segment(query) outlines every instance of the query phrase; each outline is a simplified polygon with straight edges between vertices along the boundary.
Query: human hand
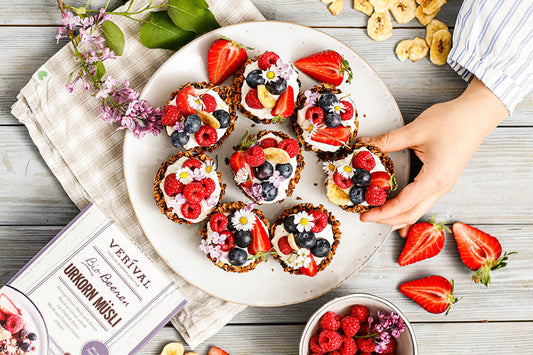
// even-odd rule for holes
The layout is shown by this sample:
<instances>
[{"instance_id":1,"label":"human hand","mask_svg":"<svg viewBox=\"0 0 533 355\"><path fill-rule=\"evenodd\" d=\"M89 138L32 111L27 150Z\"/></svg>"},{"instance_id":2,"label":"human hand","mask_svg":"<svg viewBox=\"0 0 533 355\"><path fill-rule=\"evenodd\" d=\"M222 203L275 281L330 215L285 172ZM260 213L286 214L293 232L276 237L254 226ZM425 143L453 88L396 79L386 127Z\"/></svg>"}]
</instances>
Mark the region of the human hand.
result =
<instances>
[{"instance_id":1,"label":"human hand","mask_svg":"<svg viewBox=\"0 0 533 355\"><path fill-rule=\"evenodd\" d=\"M475 77L461 96L452 101L436 104L427 109L414 121L403 127L375 137L362 137L358 141L376 145L385 153L411 148L422 162L423 166L413 182L409 184L394 198L386 202L383 206L375 207L360 216L362 222L376 222L399 227L401 236L406 237L408 230L408 226L414 223L422 216L444 195L451 190L468 161L482 142L498 124L507 117L508 111L501 101Z\"/></svg>"}]
</instances>

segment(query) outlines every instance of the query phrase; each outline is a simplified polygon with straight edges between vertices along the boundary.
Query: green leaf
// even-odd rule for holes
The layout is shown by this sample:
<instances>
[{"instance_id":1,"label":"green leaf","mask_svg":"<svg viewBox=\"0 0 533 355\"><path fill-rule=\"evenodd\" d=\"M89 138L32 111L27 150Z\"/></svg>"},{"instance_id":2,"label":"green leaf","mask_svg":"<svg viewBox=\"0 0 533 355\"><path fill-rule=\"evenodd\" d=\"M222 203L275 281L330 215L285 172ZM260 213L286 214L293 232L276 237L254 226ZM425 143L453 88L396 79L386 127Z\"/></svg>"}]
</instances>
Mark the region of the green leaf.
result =
<instances>
[{"instance_id":1,"label":"green leaf","mask_svg":"<svg viewBox=\"0 0 533 355\"><path fill-rule=\"evenodd\" d=\"M102 61L100 59L97 64L96 69L94 76L96 81L101 81L102 78L105 74L106 73L106 69Z\"/></svg>"},{"instance_id":2,"label":"green leaf","mask_svg":"<svg viewBox=\"0 0 533 355\"><path fill-rule=\"evenodd\" d=\"M150 21L142 26L140 33L141 42L145 47L153 49L156 48L161 48L173 50L177 50L193 39L195 35L194 32L186 31L174 25L166 11L162 11L160 12L152 12L150 15Z\"/></svg>"},{"instance_id":3,"label":"green leaf","mask_svg":"<svg viewBox=\"0 0 533 355\"><path fill-rule=\"evenodd\" d=\"M117 56L121 56L123 54L125 43L124 35L121 29L114 23L110 21L104 21L101 26L104 33L104 37L107 45Z\"/></svg>"},{"instance_id":4,"label":"green leaf","mask_svg":"<svg viewBox=\"0 0 533 355\"><path fill-rule=\"evenodd\" d=\"M185 30L194 32L198 35L205 33L220 27L211 11L209 10L207 2L204 0L169 0L168 14L175 25Z\"/></svg>"}]
</instances>

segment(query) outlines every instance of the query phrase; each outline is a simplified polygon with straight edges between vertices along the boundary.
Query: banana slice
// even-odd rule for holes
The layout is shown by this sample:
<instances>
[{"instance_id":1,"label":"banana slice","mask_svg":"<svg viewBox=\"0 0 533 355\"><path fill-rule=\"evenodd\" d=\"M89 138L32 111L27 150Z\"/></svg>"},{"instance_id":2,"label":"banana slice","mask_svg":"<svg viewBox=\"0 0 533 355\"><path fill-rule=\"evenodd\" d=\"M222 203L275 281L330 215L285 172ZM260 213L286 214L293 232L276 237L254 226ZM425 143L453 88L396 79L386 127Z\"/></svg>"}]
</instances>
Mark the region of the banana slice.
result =
<instances>
[{"instance_id":1,"label":"banana slice","mask_svg":"<svg viewBox=\"0 0 533 355\"><path fill-rule=\"evenodd\" d=\"M374 8L372 4L367 0L354 0L353 8L367 15L367 16L371 16L371 15L374 10Z\"/></svg>"},{"instance_id":2,"label":"banana slice","mask_svg":"<svg viewBox=\"0 0 533 355\"><path fill-rule=\"evenodd\" d=\"M220 127L220 122L211 114L205 111L198 111L197 114L200 118L203 123L210 126L215 129L221 128Z\"/></svg>"},{"instance_id":3,"label":"banana slice","mask_svg":"<svg viewBox=\"0 0 533 355\"><path fill-rule=\"evenodd\" d=\"M266 108L273 108L276 104L276 100L267 90L265 85L258 85L257 88L258 98L262 105Z\"/></svg>"},{"instance_id":4,"label":"banana slice","mask_svg":"<svg viewBox=\"0 0 533 355\"><path fill-rule=\"evenodd\" d=\"M337 205L343 206L348 204L350 201L348 194L347 194L339 187L334 183L332 182L328 182L327 187L327 197L329 201Z\"/></svg>"},{"instance_id":5,"label":"banana slice","mask_svg":"<svg viewBox=\"0 0 533 355\"><path fill-rule=\"evenodd\" d=\"M405 24L409 22L415 18L415 12L417 7L415 1L416 0L396 0L391 4L390 10L395 19L398 24Z\"/></svg>"},{"instance_id":6,"label":"banana slice","mask_svg":"<svg viewBox=\"0 0 533 355\"><path fill-rule=\"evenodd\" d=\"M169 343L165 345L160 355L183 355L184 351L184 348L182 344L175 342L171 343Z\"/></svg>"},{"instance_id":7,"label":"banana slice","mask_svg":"<svg viewBox=\"0 0 533 355\"><path fill-rule=\"evenodd\" d=\"M443 29L434 33L432 43L430 47L430 60L433 64L440 65L445 65L446 61L451 48L452 39L451 34L447 29Z\"/></svg>"},{"instance_id":8,"label":"banana slice","mask_svg":"<svg viewBox=\"0 0 533 355\"><path fill-rule=\"evenodd\" d=\"M265 155L265 159L273 165L280 164L285 164L289 163L291 159L288 153L284 150L280 148L273 147L269 147L269 148L262 149Z\"/></svg>"},{"instance_id":9,"label":"banana slice","mask_svg":"<svg viewBox=\"0 0 533 355\"><path fill-rule=\"evenodd\" d=\"M187 352L183 355L200 355L196 352Z\"/></svg>"},{"instance_id":10,"label":"banana slice","mask_svg":"<svg viewBox=\"0 0 533 355\"><path fill-rule=\"evenodd\" d=\"M403 62L405 59L409 58L409 50L413 41L414 40L407 39L399 42L396 47L395 52L398 59Z\"/></svg>"},{"instance_id":11,"label":"banana slice","mask_svg":"<svg viewBox=\"0 0 533 355\"><path fill-rule=\"evenodd\" d=\"M328 7L328 9L331 13L332 15L337 16L342 11L343 7L343 0L334 0Z\"/></svg>"},{"instance_id":12,"label":"banana slice","mask_svg":"<svg viewBox=\"0 0 533 355\"><path fill-rule=\"evenodd\" d=\"M447 3L447 0L416 0L418 4L422 5L422 10L424 14L430 14L438 12L443 5Z\"/></svg>"},{"instance_id":13,"label":"banana slice","mask_svg":"<svg viewBox=\"0 0 533 355\"><path fill-rule=\"evenodd\" d=\"M448 30L448 27L442 22L438 20L434 19L426 26L426 36L425 38L427 43L429 47L431 47L434 34L435 33L440 30L444 29Z\"/></svg>"},{"instance_id":14,"label":"banana slice","mask_svg":"<svg viewBox=\"0 0 533 355\"><path fill-rule=\"evenodd\" d=\"M289 233L288 236L288 242L292 249L296 251L300 249L298 246L295 241L295 237L293 233Z\"/></svg>"},{"instance_id":15,"label":"banana slice","mask_svg":"<svg viewBox=\"0 0 533 355\"><path fill-rule=\"evenodd\" d=\"M321 2L326 3L328 4L333 2L334 1L336 0L320 0Z\"/></svg>"},{"instance_id":16,"label":"banana slice","mask_svg":"<svg viewBox=\"0 0 533 355\"><path fill-rule=\"evenodd\" d=\"M375 12L382 13L387 11L392 4L394 0L369 0L370 4L373 5Z\"/></svg>"},{"instance_id":17,"label":"banana slice","mask_svg":"<svg viewBox=\"0 0 533 355\"><path fill-rule=\"evenodd\" d=\"M415 15L421 25L426 26L430 23L437 14L438 13L440 9L433 13L429 14L425 14L423 11L421 6L418 6L415 11Z\"/></svg>"},{"instance_id":18,"label":"banana slice","mask_svg":"<svg viewBox=\"0 0 533 355\"><path fill-rule=\"evenodd\" d=\"M429 48L425 40L419 37L415 37L409 49L409 59L414 62L415 62L421 59L427 55Z\"/></svg>"},{"instance_id":19,"label":"banana slice","mask_svg":"<svg viewBox=\"0 0 533 355\"><path fill-rule=\"evenodd\" d=\"M368 21L367 28L367 33L369 37L376 41L382 41L388 38L392 35L392 24L390 15L388 11L384 12L385 13L374 12Z\"/></svg>"}]
</instances>

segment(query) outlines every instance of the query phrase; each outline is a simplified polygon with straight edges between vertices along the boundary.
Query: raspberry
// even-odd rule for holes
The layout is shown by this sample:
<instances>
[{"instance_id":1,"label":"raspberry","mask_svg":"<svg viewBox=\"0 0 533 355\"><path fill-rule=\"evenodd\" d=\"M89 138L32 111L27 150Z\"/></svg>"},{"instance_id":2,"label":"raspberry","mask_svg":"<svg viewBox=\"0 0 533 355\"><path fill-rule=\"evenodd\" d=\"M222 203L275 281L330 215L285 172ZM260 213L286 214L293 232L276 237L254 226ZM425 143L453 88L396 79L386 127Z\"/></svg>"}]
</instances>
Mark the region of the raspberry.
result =
<instances>
[{"instance_id":1,"label":"raspberry","mask_svg":"<svg viewBox=\"0 0 533 355\"><path fill-rule=\"evenodd\" d=\"M202 164L203 163L199 160L194 158L190 158L183 163L183 167L187 167L191 169L192 170L201 168Z\"/></svg>"},{"instance_id":2,"label":"raspberry","mask_svg":"<svg viewBox=\"0 0 533 355\"><path fill-rule=\"evenodd\" d=\"M206 198L207 199L214 191L216 187L216 185L213 179L207 177L199 181L200 185L201 183L205 190L205 193L204 198Z\"/></svg>"},{"instance_id":3,"label":"raspberry","mask_svg":"<svg viewBox=\"0 0 533 355\"><path fill-rule=\"evenodd\" d=\"M357 348L363 352L371 353L375 350L375 346L372 340L368 338L358 338L356 344L357 344Z\"/></svg>"},{"instance_id":4,"label":"raspberry","mask_svg":"<svg viewBox=\"0 0 533 355\"><path fill-rule=\"evenodd\" d=\"M384 204L386 200L387 195L384 189L376 185L370 185L367 189L365 195L365 201L371 206L380 206Z\"/></svg>"},{"instance_id":5,"label":"raspberry","mask_svg":"<svg viewBox=\"0 0 533 355\"><path fill-rule=\"evenodd\" d=\"M194 220L200 216L201 212L201 205L197 203L195 203L185 202L181 207L181 212L183 216L187 219L189 219Z\"/></svg>"},{"instance_id":6,"label":"raspberry","mask_svg":"<svg viewBox=\"0 0 533 355\"><path fill-rule=\"evenodd\" d=\"M25 325L23 320L20 316L16 315L12 315L7 318L5 325L5 329L11 333L11 334L15 334L24 329Z\"/></svg>"},{"instance_id":7,"label":"raspberry","mask_svg":"<svg viewBox=\"0 0 533 355\"><path fill-rule=\"evenodd\" d=\"M327 351L321 348L319 344L318 345L319 336L317 335L315 335L311 337L309 344L309 350L313 353L320 355L325 354Z\"/></svg>"},{"instance_id":8,"label":"raspberry","mask_svg":"<svg viewBox=\"0 0 533 355\"><path fill-rule=\"evenodd\" d=\"M316 124L320 124L324 122L324 117L325 113L324 113L323 109L317 106L312 106L307 109L306 114L306 119L311 121Z\"/></svg>"},{"instance_id":9,"label":"raspberry","mask_svg":"<svg viewBox=\"0 0 533 355\"><path fill-rule=\"evenodd\" d=\"M328 222L327 215L326 217L325 213L320 210L314 210L310 211L310 213L314 218L314 225L312 229L310 230L314 233L318 233L320 232L327 226Z\"/></svg>"},{"instance_id":10,"label":"raspberry","mask_svg":"<svg viewBox=\"0 0 533 355\"><path fill-rule=\"evenodd\" d=\"M366 335L370 334L369 326L368 322L364 321L366 322L360 322L361 326L358 332L358 335Z\"/></svg>"},{"instance_id":11,"label":"raspberry","mask_svg":"<svg viewBox=\"0 0 533 355\"><path fill-rule=\"evenodd\" d=\"M285 139L278 143L278 148L285 150L289 155L292 158L296 156L299 152L300 151L300 147L298 141L295 139Z\"/></svg>"},{"instance_id":12,"label":"raspberry","mask_svg":"<svg viewBox=\"0 0 533 355\"><path fill-rule=\"evenodd\" d=\"M349 120L353 117L354 113L354 108L352 104L350 102L346 101L340 101L341 104L343 104L345 111L345 112L340 115L342 120Z\"/></svg>"},{"instance_id":13,"label":"raspberry","mask_svg":"<svg viewBox=\"0 0 533 355\"><path fill-rule=\"evenodd\" d=\"M166 176L164 183L164 190L167 195L171 197L175 196L183 191L184 185L176 179L176 175L177 174L173 173Z\"/></svg>"},{"instance_id":14,"label":"raspberry","mask_svg":"<svg viewBox=\"0 0 533 355\"><path fill-rule=\"evenodd\" d=\"M259 57L257 61L258 65L258 67L262 70L266 70L270 68L270 66L276 64L276 63L279 58L279 57L276 53L272 52L266 52L259 56Z\"/></svg>"},{"instance_id":15,"label":"raspberry","mask_svg":"<svg viewBox=\"0 0 533 355\"><path fill-rule=\"evenodd\" d=\"M293 250L288 241L288 237L286 236L282 236L278 241L278 247L281 252L285 255L287 255L291 253L292 251Z\"/></svg>"},{"instance_id":16,"label":"raspberry","mask_svg":"<svg viewBox=\"0 0 533 355\"><path fill-rule=\"evenodd\" d=\"M277 140L273 138L266 138L258 142L259 147L260 146L264 149L272 147L277 147Z\"/></svg>"},{"instance_id":17,"label":"raspberry","mask_svg":"<svg viewBox=\"0 0 533 355\"><path fill-rule=\"evenodd\" d=\"M354 168L361 168L370 171L374 168L376 164L373 155L368 151L361 151L354 156L352 160L352 164Z\"/></svg>"},{"instance_id":18,"label":"raspberry","mask_svg":"<svg viewBox=\"0 0 533 355\"><path fill-rule=\"evenodd\" d=\"M234 235L231 231L227 230L223 231L224 232L218 233L222 236L226 236L226 240L225 240L224 244L221 244L221 250L227 252L225 251L229 251L234 248L235 248L236 244L235 243Z\"/></svg>"},{"instance_id":19,"label":"raspberry","mask_svg":"<svg viewBox=\"0 0 533 355\"><path fill-rule=\"evenodd\" d=\"M211 216L209 221L211 229L216 232L221 232L225 230L228 226L228 220L226 216L222 213L218 212Z\"/></svg>"},{"instance_id":20,"label":"raspberry","mask_svg":"<svg viewBox=\"0 0 533 355\"><path fill-rule=\"evenodd\" d=\"M333 352L329 352L328 355L342 355L337 351L331 351Z\"/></svg>"},{"instance_id":21,"label":"raspberry","mask_svg":"<svg viewBox=\"0 0 533 355\"><path fill-rule=\"evenodd\" d=\"M320 320L320 328L326 330L337 331L340 327L340 317L336 314L333 312L329 311L324 314Z\"/></svg>"},{"instance_id":22,"label":"raspberry","mask_svg":"<svg viewBox=\"0 0 533 355\"><path fill-rule=\"evenodd\" d=\"M257 89L250 89L250 91L246 94L245 99L246 104L251 108L254 109L260 109L264 108L258 97Z\"/></svg>"},{"instance_id":23,"label":"raspberry","mask_svg":"<svg viewBox=\"0 0 533 355\"><path fill-rule=\"evenodd\" d=\"M353 183L351 179L343 177L341 174L336 171L335 171L333 175L333 179L336 185L343 189L346 189L352 186Z\"/></svg>"},{"instance_id":24,"label":"raspberry","mask_svg":"<svg viewBox=\"0 0 533 355\"><path fill-rule=\"evenodd\" d=\"M392 337L390 337L390 339L385 348L382 352L384 354L395 354L397 348L397 344L395 339Z\"/></svg>"},{"instance_id":25,"label":"raspberry","mask_svg":"<svg viewBox=\"0 0 533 355\"><path fill-rule=\"evenodd\" d=\"M217 105L216 101L214 97L208 94L204 94L202 97L202 101L203 101L205 107L205 111L209 112L210 113L216 110Z\"/></svg>"},{"instance_id":26,"label":"raspberry","mask_svg":"<svg viewBox=\"0 0 533 355\"><path fill-rule=\"evenodd\" d=\"M342 346L339 351L340 355L355 355L358 349L356 343L356 341L350 336L343 335L342 338L343 343Z\"/></svg>"},{"instance_id":27,"label":"raspberry","mask_svg":"<svg viewBox=\"0 0 533 355\"><path fill-rule=\"evenodd\" d=\"M244 158L247 164L253 167L257 167L261 165L265 162L265 155L262 148L258 146L253 146L245 151L244 156Z\"/></svg>"},{"instance_id":28,"label":"raspberry","mask_svg":"<svg viewBox=\"0 0 533 355\"><path fill-rule=\"evenodd\" d=\"M369 311L367 307L363 305L355 304L357 305L352 306L351 310L350 311L350 315L358 319L362 326L364 322L367 322L369 315ZM366 323L367 325L368 327L368 323Z\"/></svg>"},{"instance_id":29,"label":"raspberry","mask_svg":"<svg viewBox=\"0 0 533 355\"><path fill-rule=\"evenodd\" d=\"M203 185L199 182L193 182L188 184L184 186L183 193L185 198L188 202L195 203L199 203L203 200L205 193L205 189Z\"/></svg>"},{"instance_id":30,"label":"raspberry","mask_svg":"<svg viewBox=\"0 0 533 355\"><path fill-rule=\"evenodd\" d=\"M214 144L217 140L218 138L216 130L210 126L206 125L204 125L200 127L200 128L195 134L195 138L197 142L200 146L208 146Z\"/></svg>"},{"instance_id":31,"label":"raspberry","mask_svg":"<svg viewBox=\"0 0 533 355\"><path fill-rule=\"evenodd\" d=\"M323 349L327 351L332 351L336 350L340 348L342 344L342 339L340 334L335 331L329 330L323 330L319 335L319 346Z\"/></svg>"},{"instance_id":32,"label":"raspberry","mask_svg":"<svg viewBox=\"0 0 533 355\"><path fill-rule=\"evenodd\" d=\"M163 110L163 111L161 119L162 124L168 126L172 126L181 118L181 114L179 109L177 106L171 105L166 105Z\"/></svg>"},{"instance_id":33,"label":"raspberry","mask_svg":"<svg viewBox=\"0 0 533 355\"><path fill-rule=\"evenodd\" d=\"M342 328L345 335L349 337L352 337L356 335L360 328L360 324L359 320L354 317L351 316L347 316L341 320L341 328Z\"/></svg>"}]
</instances>

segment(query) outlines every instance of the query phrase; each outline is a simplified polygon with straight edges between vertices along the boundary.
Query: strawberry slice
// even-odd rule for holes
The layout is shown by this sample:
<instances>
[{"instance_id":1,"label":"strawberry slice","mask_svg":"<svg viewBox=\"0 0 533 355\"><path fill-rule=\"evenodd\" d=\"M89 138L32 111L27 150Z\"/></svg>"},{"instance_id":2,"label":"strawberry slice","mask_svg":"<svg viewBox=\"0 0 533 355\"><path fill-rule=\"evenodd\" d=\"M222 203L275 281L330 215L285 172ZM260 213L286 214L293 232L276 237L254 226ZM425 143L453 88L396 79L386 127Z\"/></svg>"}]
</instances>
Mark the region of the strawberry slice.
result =
<instances>
[{"instance_id":1,"label":"strawberry slice","mask_svg":"<svg viewBox=\"0 0 533 355\"><path fill-rule=\"evenodd\" d=\"M490 271L507 266L508 255L515 254L515 252L505 253L500 257L502 250L501 245L496 238L478 229L463 223L455 223L452 227L454 237L457 243L461 259L468 268L475 271L471 278L476 283L480 282L486 286L490 285Z\"/></svg>"},{"instance_id":2,"label":"strawberry slice","mask_svg":"<svg viewBox=\"0 0 533 355\"><path fill-rule=\"evenodd\" d=\"M294 112L295 105L294 100L294 92L292 87L288 86L284 93L279 97L274 108L272 109L271 114L275 117L280 117L286 118L291 116Z\"/></svg>"},{"instance_id":3,"label":"strawberry slice","mask_svg":"<svg viewBox=\"0 0 533 355\"><path fill-rule=\"evenodd\" d=\"M261 252L268 252L271 248L271 244L269 234L261 222L257 216L251 234L252 239L251 243L248 247L248 252L252 255L256 255Z\"/></svg>"},{"instance_id":4,"label":"strawberry slice","mask_svg":"<svg viewBox=\"0 0 533 355\"><path fill-rule=\"evenodd\" d=\"M221 349L217 347L211 347L208 353L208 355L229 355L228 353Z\"/></svg>"},{"instance_id":5,"label":"strawberry slice","mask_svg":"<svg viewBox=\"0 0 533 355\"><path fill-rule=\"evenodd\" d=\"M2 312L0 312L0 321L5 321L7 319L7 315Z\"/></svg>"},{"instance_id":6,"label":"strawberry slice","mask_svg":"<svg viewBox=\"0 0 533 355\"><path fill-rule=\"evenodd\" d=\"M177 94L176 99L176 105L178 106L179 110L185 119L189 115L197 113L196 112L196 110L195 110L190 106L188 102L189 96L195 96L195 91L194 87L190 86L187 86L187 87L183 89Z\"/></svg>"},{"instance_id":7,"label":"strawberry slice","mask_svg":"<svg viewBox=\"0 0 533 355\"><path fill-rule=\"evenodd\" d=\"M2 293L1 295L0 293L0 312L4 313L6 316L15 315L21 315L21 312L14 304L9 298L6 294Z\"/></svg>"},{"instance_id":8,"label":"strawberry slice","mask_svg":"<svg viewBox=\"0 0 533 355\"><path fill-rule=\"evenodd\" d=\"M233 74L245 63L248 58L245 47L237 42L224 38L219 38L212 43L208 52L208 71L209 79L214 85L218 85L226 80L229 76Z\"/></svg>"},{"instance_id":9,"label":"strawberry slice","mask_svg":"<svg viewBox=\"0 0 533 355\"><path fill-rule=\"evenodd\" d=\"M313 277L317 274L318 270L317 269L317 265L315 260L313 256L311 255L310 255L307 257L311 259L311 261L308 267L300 267L299 271L303 274L308 276Z\"/></svg>"},{"instance_id":10,"label":"strawberry slice","mask_svg":"<svg viewBox=\"0 0 533 355\"><path fill-rule=\"evenodd\" d=\"M450 231L444 224L444 222L436 223L434 218L426 222L417 223L410 228L406 243L398 260L399 265L402 266L408 265L437 255L443 248L445 240L444 230L450 233Z\"/></svg>"},{"instance_id":11,"label":"strawberry slice","mask_svg":"<svg viewBox=\"0 0 533 355\"><path fill-rule=\"evenodd\" d=\"M391 190L389 189L395 190L396 186L394 175L392 178L387 172L383 171L376 171L378 172L373 172L371 175L371 180L370 185L375 185L380 186L382 189L387 190Z\"/></svg>"},{"instance_id":12,"label":"strawberry slice","mask_svg":"<svg viewBox=\"0 0 533 355\"><path fill-rule=\"evenodd\" d=\"M350 135L350 127L338 126L340 127L332 128L326 127L318 128L316 133L311 136L311 140L317 142L335 146L339 146L347 143L348 139Z\"/></svg>"},{"instance_id":13,"label":"strawberry slice","mask_svg":"<svg viewBox=\"0 0 533 355\"><path fill-rule=\"evenodd\" d=\"M348 78L346 82L350 82L353 76L353 74L348 62L338 53L332 50L325 50L300 59L295 62L296 67L308 75L317 80L339 86L342 82L344 78L344 73L348 72Z\"/></svg>"},{"instance_id":14,"label":"strawberry slice","mask_svg":"<svg viewBox=\"0 0 533 355\"><path fill-rule=\"evenodd\" d=\"M402 293L413 300L427 311L431 313L442 313L446 311L447 315L452 304L453 304L460 300L453 295L453 279L451 282L442 276L434 275L428 277L403 283L399 288Z\"/></svg>"},{"instance_id":15,"label":"strawberry slice","mask_svg":"<svg viewBox=\"0 0 533 355\"><path fill-rule=\"evenodd\" d=\"M247 164L246 163L243 151L237 151L231 156L230 161L230 166L235 175L242 168L246 169L247 173L248 171L249 179L244 183L243 184L244 186L249 188L252 186L253 182L253 176L254 178L252 167Z\"/></svg>"}]
</instances>

